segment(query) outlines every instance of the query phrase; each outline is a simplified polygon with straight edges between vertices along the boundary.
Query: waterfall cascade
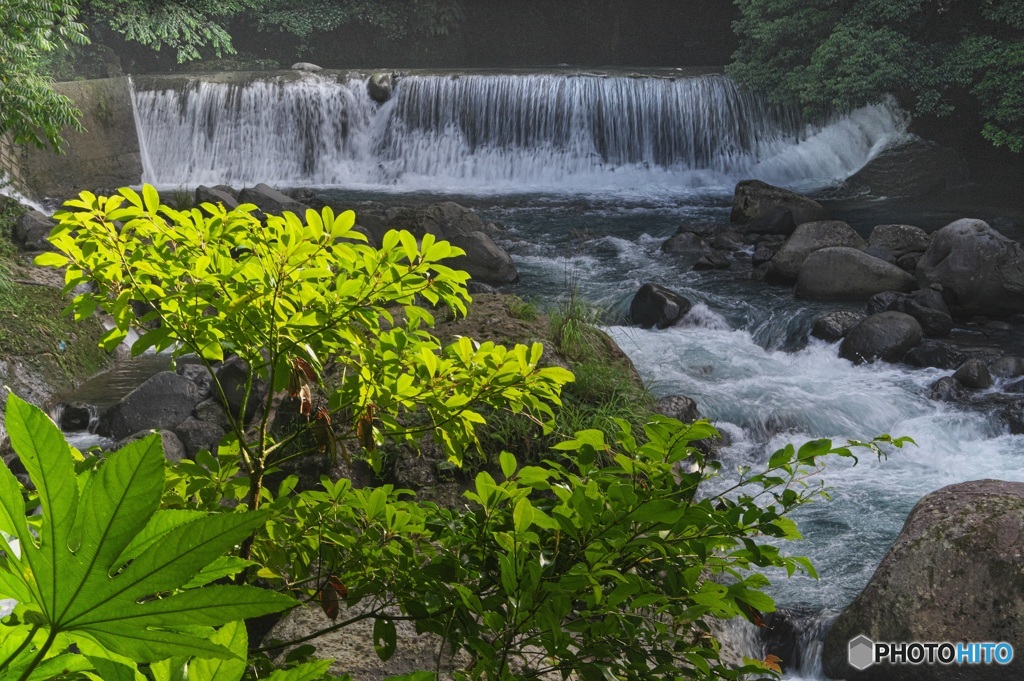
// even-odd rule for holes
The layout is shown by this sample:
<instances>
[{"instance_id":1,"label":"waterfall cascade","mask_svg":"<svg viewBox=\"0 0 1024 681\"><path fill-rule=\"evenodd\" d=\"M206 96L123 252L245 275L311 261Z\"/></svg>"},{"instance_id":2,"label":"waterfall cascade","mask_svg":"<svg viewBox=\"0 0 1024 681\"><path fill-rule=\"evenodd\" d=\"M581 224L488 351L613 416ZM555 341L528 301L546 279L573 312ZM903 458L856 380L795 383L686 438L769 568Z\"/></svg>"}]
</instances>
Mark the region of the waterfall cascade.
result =
<instances>
[{"instance_id":1,"label":"waterfall cascade","mask_svg":"<svg viewBox=\"0 0 1024 681\"><path fill-rule=\"evenodd\" d=\"M791 184L825 184L859 169L874 153L903 134L907 120L891 102L869 107L818 126L804 124L796 110L773 106L720 75L679 78L547 75L408 76L400 79L391 101L380 106L369 97L364 79L339 80L312 75L296 80L270 78L241 84L194 81L186 88L136 90L133 95L144 160L144 181L167 186L207 183L300 185L462 191L585 191L625 189L648 185L679 189L729 185L744 176Z\"/></svg>"}]
</instances>

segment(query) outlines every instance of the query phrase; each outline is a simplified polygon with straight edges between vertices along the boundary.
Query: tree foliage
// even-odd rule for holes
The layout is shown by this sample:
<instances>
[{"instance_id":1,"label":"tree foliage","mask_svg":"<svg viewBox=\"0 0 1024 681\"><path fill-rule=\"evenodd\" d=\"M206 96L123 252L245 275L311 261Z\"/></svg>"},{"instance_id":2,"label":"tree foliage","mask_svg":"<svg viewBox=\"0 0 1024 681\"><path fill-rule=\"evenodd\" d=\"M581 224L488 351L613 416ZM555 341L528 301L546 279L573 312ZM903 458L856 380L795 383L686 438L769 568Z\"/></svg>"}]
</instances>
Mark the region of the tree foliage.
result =
<instances>
[{"instance_id":1,"label":"tree foliage","mask_svg":"<svg viewBox=\"0 0 1024 681\"><path fill-rule=\"evenodd\" d=\"M80 114L69 99L54 92L48 80L38 73L39 60L47 53L66 48L69 44L84 44L86 40L85 26L79 22L77 3L73 0L1 0L0 5L0 133L5 133L17 144L25 143L59 150L62 130L67 127L81 129L77 121Z\"/></svg>"},{"instance_id":2,"label":"tree foliage","mask_svg":"<svg viewBox=\"0 0 1024 681\"><path fill-rule=\"evenodd\" d=\"M978 117L983 136L994 144L1019 152L1024 151L1024 16L1024 4L1016 0L849 0L845 2L788 0L736 0L742 16L734 25L741 42L729 71L734 77L780 101L797 102L817 111L860 106L893 92L919 115L947 116L959 107Z\"/></svg>"}]
</instances>

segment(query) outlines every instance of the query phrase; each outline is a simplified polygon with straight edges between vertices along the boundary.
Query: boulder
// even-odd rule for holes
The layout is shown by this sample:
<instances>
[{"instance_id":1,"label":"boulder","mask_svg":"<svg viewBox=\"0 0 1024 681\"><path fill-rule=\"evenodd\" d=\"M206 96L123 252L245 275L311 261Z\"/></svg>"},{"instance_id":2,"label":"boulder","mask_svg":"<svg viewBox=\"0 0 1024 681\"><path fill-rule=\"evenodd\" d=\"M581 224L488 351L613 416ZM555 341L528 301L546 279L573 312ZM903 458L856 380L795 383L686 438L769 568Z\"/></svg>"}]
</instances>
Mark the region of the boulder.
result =
<instances>
[{"instance_id":1,"label":"boulder","mask_svg":"<svg viewBox=\"0 0 1024 681\"><path fill-rule=\"evenodd\" d=\"M792 210L784 205L777 205L762 213L746 224L743 230L745 234L775 234L789 237L796 227Z\"/></svg>"},{"instance_id":2,"label":"boulder","mask_svg":"<svg viewBox=\"0 0 1024 681\"><path fill-rule=\"evenodd\" d=\"M874 246L869 244L864 250L863 252L890 264L895 265L897 264L897 259L889 249L879 246Z\"/></svg>"},{"instance_id":3,"label":"boulder","mask_svg":"<svg viewBox=\"0 0 1024 681\"><path fill-rule=\"evenodd\" d=\"M394 77L392 73L388 72L376 72L371 75L367 82L367 90L371 98L378 103L383 103L388 101L393 93L394 85Z\"/></svg>"},{"instance_id":4,"label":"boulder","mask_svg":"<svg viewBox=\"0 0 1024 681\"><path fill-rule=\"evenodd\" d=\"M173 464L185 458L185 450L181 441L174 432L164 429L157 431L160 435L163 452L165 459ZM118 441L113 447L114 452L119 450L131 443L153 434L151 430L141 431Z\"/></svg>"},{"instance_id":5,"label":"boulder","mask_svg":"<svg viewBox=\"0 0 1024 681\"><path fill-rule=\"evenodd\" d=\"M931 400L945 402L962 402L968 399L968 394L965 388L959 381L952 377L947 376L937 380L930 385L928 395Z\"/></svg>"},{"instance_id":6,"label":"boulder","mask_svg":"<svg viewBox=\"0 0 1024 681\"><path fill-rule=\"evenodd\" d=\"M1017 356L1012 356L1008 355L996 359L990 362L988 367L991 375L996 378L1006 379L1007 378L1015 378L1024 375L1024 358Z\"/></svg>"},{"instance_id":7,"label":"boulder","mask_svg":"<svg viewBox=\"0 0 1024 681\"><path fill-rule=\"evenodd\" d=\"M308 206L295 200L283 193L261 182L252 188L246 188L240 191L238 199L240 203L251 203L256 205L263 213L279 215L284 212L292 212L303 217Z\"/></svg>"},{"instance_id":8,"label":"boulder","mask_svg":"<svg viewBox=\"0 0 1024 681\"><path fill-rule=\"evenodd\" d=\"M797 298L830 299L853 298L865 298L884 291L911 291L915 285L914 277L898 267L853 248L845 247L830 247L811 252L800 266L795 293Z\"/></svg>"},{"instance_id":9,"label":"boulder","mask_svg":"<svg viewBox=\"0 0 1024 681\"><path fill-rule=\"evenodd\" d=\"M117 404L112 407L100 418L96 433L115 440L120 440L141 431L171 429L190 416L194 408L202 399L198 388L193 382L170 371L165 371L156 374L127 395Z\"/></svg>"},{"instance_id":10,"label":"boulder","mask_svg":"<svg viewBox=\"0 0 1024 681\"><path fill-rule=\"evenodd\" d=\"M986 362L978 358L971 358L959 367L952 377L962 385L967 388L977 390L989 388L994 384Z\"/></svg>"},{"instance_id":11,"label":"boulder","mask_svg":"<svg viewBox=\"0 0 1024 681\"><path fill-rule=\"evenodd\" d=\"M881 562L867 586L842 613L825 638L822 658L825 675L850 681L958 681L969 679L1008 681L1023 677L1024 657L1018 654L1011 664L969 666L932 664L891 666L874 664L860 673L848 665L848 642L861 634L875 641L997 642L1004 641L1019 645L1024 627L1024 570L1020 569L1024 546L1024 483L980 480L945 487L924 497L911 512L899 536Z\"/></svg>"},{"instance_id":12,"label":"boulder","mask_svg":"<svg viewBox=\"0 0 1024 681\"><path fill-rule=\"evenodd\" d=\"M843 338L850 330L864 319L865 315L854 311L842 310L824 315L814 322L811 332L812 336L830 343L836 342Z\"/></svg>"},{"instance_id":13,"label":"boulder","mask_svg":"<svg viewBox=\"0 0 1024 681\"><path fill-rule=\"evenodd\" d=\"M379 243L388 229L408 230L418 238L429 232L439 239L447 240L466 251L466 256L449 260L445 264L468 271L473 279L489 285L502 285L518 281L518 273L510 256L491 239L490 233L499 231L493 223L484 223L474 211L453 202L446 202L420 207L389 208L382 220L369 219L362 222L372 236L372 240Z\"/></svg>"},{"instance_id":14,"label":"boulder","mask_svg":"<svg viewBox=\"0 0 1024 681\"><path fill-rule=\"evenodd\" d=\"M678 420L684 423L691 423L702 418L702 416L697 405L696 401L689 397L681 395L670 395L659 399L655 408L655 412L664 416Z\"/></svg>"},{"instance_id":15,"label":"boulder","mask_svg":"<svg viewBox=\"0 0 1024 681\"><path fill-rule=\"evenodd\" d=\"M794 232L783 244L770 262L770 275L773 280L787 282L791 282L796 280L804 260L813 252L830 247L844 247L863 249L867 244L847 223L839 221L819 221L799 225Z\"/></svg>"},{"instance_id":16,"label":"boulder","mask_svg":"<svg viewBox=\"0 0 1024 681\"><path fill-rule=\"evenodd\" d=\"M181 422L174 428L174 432L180 440L184 448L185 456L191 459L202 449L215 453L226 432L216 424L206 421L200 420L194 417L189 417Z\"/></svg>"},{"instance_id":17,"label":"boulder","mask_svg":"<svg viewBox=\"0 0 1024 681\"><path fill-rule=\"evenodd\" d=\"M690 258L695 261L700 257L708 252L709 247L705 240L700 236L694 233L687 231L677 231L674 235L661 244L660 250L665 253Z\"/></svg>"},{"instance_id":18,"label":"boulder","mask_svg":"<svg viewBox=\"0 0 1024 681\"><path fill-rule=\"evenodd\" d=\"M1011 434L1017 435L1024 434L1024 400L1016 400L1006 405L1000 412L999 415L1000 420L1004 423Z\"/></svg>"},{"instance_id":19,"label":"boulder","mask_svg":"<svg viewBox=\"0 0 1024 681\"><path fill-rule=\"evenodd\" d=\"M238 207L239 203L236 197L218 188L213 188L201 185L195 189L195 199L196 205L202 205L203 203L222 204L225 209L229 211Z\"/></svg>"},{"instance_id":20,"label":"boulder","mask_svg":"<svg viewBox=\"0 0 1024 681\"><path fill-rule=\"evenodd\" d=\"M56 420L58 425L62 431L67 432L87 431L92 420L93 410L87 404L62 404L59 409L59 416Z\"/></svg>"},{"instance_id":21,"label":"boulder","mask_svg":"<svg viewBox=\"0 0 1024 681\"><path fill-rule=\"evenodd\" d=\"M225 361L216 371L217 380L221 385L226 402L225 407L237 419L242 413L242 403L245 397L245 386L249 372L247 365L237 355ZM244 419L246 423L251 418L266 395L266 386L264 381L257 379L255 382L245 407Z\"/></svg>"},{"instance_id":22,"label":"boulder","mask_svg":"<svg viewBox=\"0 0 1024 681\"><path fill-rule=\"evenodd\" d=\"M468 272L473 280L492 285L500 285L514 283L519 280L518 271L509 254L494 242L490 236L482 231L452 235L449 240L453 245L463 249L466 255L448 260L451 266Z\"/></svg>"},{"instance_id":23,"label":"boulder","mask_svg":"<svg viewBox=\"0 0 1024 681\"><path fill-rule=\"evenodd\" d=\"M910 350L902 359L903 363L915 367L932 367L944 369L953 369L961 365L967 357L961 350L945 342L930 340L924 340L920 345Z\"/></svg>"},{"instance_id":24,"label":"boulder","mask_svg":"<svg viewBox=\"0 0 1024 681\"><path fill-rule=\"evenodd\" d=\"M757 245L752 256L752 266L755 268L770 262L781 248L783 242L777 241L760 241Z\"/></svg>"},{"instance_id":25,"label":"boulder","mask_svg":"<svg viewBox=\"0 0 1024 681\"><path fill-rule=\"evenodd\" d=\"M890 251L894 256L898 258L912 252L924 252L930 244L932 238L923 230L915 226L900 224L886 224L874 226L868 240L869 245L884 248Z\"/></svg>"},{"instance_id":26,"label":"boulder","mask_svg":"<svg viewBox=\"0 0 1024 681\"><path fill-rule=\"evenodd\" d=\"M680 294L659 285L651 283L646 283L638 291L631 302L629 316L632 323L647 329L654 327L661 329L669 327L677 323L692 307L692 303Z\"/></svg>"},{"instance_id":27,"label":"boulder","mask_svg":"<svg viewBox=\"0 0 1024 681\"><path fill-rule=\"evenodd\" d=\"M840 347L840 356L855 363L870 362L880 359L890 362L897 362L912 348L921 343L923 335L920 324L912 317L904 313L889 311L869 316L856 325L845 337Z\"/></svg>"},{"instance_id":28,"label":"boulder","mask_svg":"<svg viewBox=\"0 0 1024 681\"><path fill-rule=\"evenodd\" d=\"M293 70L308 72L317 72L322 71L322 67L312 63L306 62L298 62L293 64L290 68Z\"/></svg>"},{"instance_id":29,"label":"boulder","mask_svg":"<svg viewBox=\"0 0 1024 681\"><path fill-rule=\"evenodd\" d=\"M731 265L731 260L722 252L712 248L709 248L707 253L701 256L693 265L693 270L728 269Z\"/></svg>"},{"instance_id":30,"label":"boulder","mask_svg":"<svg viewBox=\"0 0 1024 681\"><path fill-rule=\"evenodd\" d=\"M886 148L860 170L845 181L843 188L848 195L869 195L881 197L922 196L933 194L964 183L968 175L965 161L954 151L932 142L917 138L909 142Z\"/></svg>"},{"instance_id":31,"label":"boulder","mask_svg":"<svg viewBox=\"0 0 1024 681\"><path fill-rule=\"evenodd\" d=\"M917 265L923 255L923 252L913 252L904 255L897 258L897 265L906 271L913 274L916 273Z\"/></svg>"},{"instance_id":32,"label":"boulder","mask_svg":"<svg viewBox=\"0 0 1024 681\"><path fill-rule=\"evenodd\" d=\"M285 195L302 204L317 211L321 210L328 204L314 191L307 188L294 188L283 191Z\"/></svg>"},{"instance_id":33,"label":"boulder","mask_svg":"<svg viewBox=\"0 0 1024 681\"><path fill-rule=\"evenodd\" d=\"M710 243L711 247L718 250L732 252L742 250L745 246L742 235L732 230L726 230L714 236Z\"/></svg>"},{"instance_id":34,"label":"boulder","mask_svg":"<svg viewBox=\"0 0 1024 681\"><path fill-rule=\"evenodd\" d=\"M223 405L215 398L211 398L199 403L195 408L193 414L198 419L212 424L218 427L225 432L232 428L229 415Z\"/></svg>"},{"instance_id":35,"label":"boulder","mask_svg":"<svg viewBox=\"0 0 1024 681\"><path fill-rule=\"evenodd\" d=\"M31 210L21 215L14 224L12 232L13 241L27 251L56 251L55 247L47 240L56 223L53 219L39 211Z\"/></svg>"},{"instance_id":36,"label":"boulder","mask_svg":"<svg viewBox=\"0 0 1024 681\"><path fill-rule=\"evenodd\" d=\"M909 314L919 321L926 336L933 337L947 336L953 327L953 320L940 292L929 288L908 294L895 291L887 291L877 294L870 299L868 305L869 314L886 311L897 311Z\"/></svg>"},{"instance_id":37,"label":"boulder","mask_svg":"<svg viewBox=\"0 0 1024 681\"><path fill-rule=\"evenodd\" d=\"M212 377L206 367L200 364L188 363L178 365L174 372L186 378L196 384L199 390L200 398L205 399L210 396L212 389Z\"/></svg>"},{"instance_id":38,"label":"boulder","mask_svg":"<svg viewBox=\"0 0 1024 681\"><path fill-rule=\"evenodd\" d=\"M789 210L794 224L799 225L806 222L822 221L830 219L828 212L817 202L791 191L756 180L743 180L736 186L730 219L732 223L744 225L780 206Z\"/></svg>"},{"instance_id":39,"label":"boulder","mask_svg":"<svg viewBox=\"0 0 1024 681\"><path fill-rule=\"evenodd\" d=\"M934 234L931 244L917 264L916 275L922 288L939 283L943 289L943 295L953 314L965 317L974 315L1005 316L1024 311L1024 247L1000 234L981 220L963 219L947 225Z\"/></svg>"}]
</instances>

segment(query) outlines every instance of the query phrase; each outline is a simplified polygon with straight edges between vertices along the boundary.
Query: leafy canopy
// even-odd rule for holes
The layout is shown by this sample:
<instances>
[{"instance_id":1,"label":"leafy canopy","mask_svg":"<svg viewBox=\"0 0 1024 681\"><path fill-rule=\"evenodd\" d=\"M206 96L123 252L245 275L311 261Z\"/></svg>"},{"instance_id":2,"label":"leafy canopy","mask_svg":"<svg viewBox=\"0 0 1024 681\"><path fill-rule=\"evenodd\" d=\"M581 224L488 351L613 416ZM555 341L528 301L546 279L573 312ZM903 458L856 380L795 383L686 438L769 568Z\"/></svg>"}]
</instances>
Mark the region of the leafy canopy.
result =
<instances>
[{"instance_id":1,"label":"leafy canopy","mask_svg":"<svg viewBox=\"0 0 1024 681\"><path fill-rule=\"evenodd\" d=\"M230 660L237 654L203 635L210 627L283 610L295 602L284 595L247 586L202 586L245 565L243 561L222 557L268 519L265 512L208 514L198 511L159 511L164 484L164 459L158 434L137 441L77 474L74 458L82 459L43 411L9 394L5 421L11 443L33 482L42 516L30 516L24 488L5 465L0 467L0 596L18 601L13 616L0 622L0 679L48 678L44 670L103 668L191 655ZM70 652L72 644L82 652Z\"/></svg>"},{"instance_id":2,"label":"leafy canopy","mask_svg":"<svg viewBox=\"0 0 1024 681\"><path fill-rule=\"evenodd\" d=\"M79 130L78 118L80 114L69 99L53 92L48 79L38 74L39 61L45 53L66 48L69 44L83 44L87 42L85 26L78 21L78 8L75 0L4 0L0 5L0 133L8 134L14 143L59 149L62 130L67 127Z\"/></svg>"},{"instance_id":3,"label":"leafy canopy","mask_svg":"<svg viewBox=\"0 0 1024 681\"><path fill-rule=\"evenodd\" d=\"M1016 0L853 0L849 2L806 2L802 0L735 0L742 17L733 25L741 41L728 71L739 80L779 101L797 102L817 111L862 106L891 92L919 115L947 116L957 108L977 118L982 135L992 143L1017 152L1024 151L1024 21L1024 4Z\"/></svg>"}]
</instances>

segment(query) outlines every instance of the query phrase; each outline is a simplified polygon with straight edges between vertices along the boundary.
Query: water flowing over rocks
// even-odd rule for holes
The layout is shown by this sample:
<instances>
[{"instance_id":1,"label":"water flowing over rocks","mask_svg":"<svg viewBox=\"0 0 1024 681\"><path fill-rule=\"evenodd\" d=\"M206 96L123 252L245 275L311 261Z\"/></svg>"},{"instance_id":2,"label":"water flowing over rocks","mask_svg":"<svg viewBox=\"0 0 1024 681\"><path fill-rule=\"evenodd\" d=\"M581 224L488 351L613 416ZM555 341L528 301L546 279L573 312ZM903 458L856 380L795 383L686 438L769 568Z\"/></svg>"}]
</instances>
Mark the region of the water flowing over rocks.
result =
<instances>
[{"instance_id":1,"label":"water flowing over rocks","mask_svg":"<svg viewBox=\"0 0 1024 681\"><path fill-rule=\"evenodd\" d=\"M854 248L844 247L830 247L811 252L800 266L795 289L796 297L822 299L866 298L877 293L890 290L911 291L916 283L914 277L896 266Z\"/></svg>"},{"instance_id":2,"label":"water flowing over rocks","mask_svg":"<svg viewBox=\"0 0 1024 681\"><path fill-rule=\"evenodd\" d=\"M848 641L863 634L875 641L971 641L1008 641L1017 646L1024 635L1024 572L1021 568L1024 551L1024 483L981 480L947 486L924 497L913 509L897 539L860 595L846 608L827 635L823 655L824 671L829 677L851 681L1005 681L1022 678L1024 659L1019 654L1009 666L994 665L874 665L859 673L847 663Z\"/></svg>"},{"instance_id":3,"label":"water flowing over rocks","mask_svg":"<svg viewBox=\"0 0 1024 681\"><path fill-rule=\"evenodd\" d=\"M794 192L768 184L759 180L743 180L736 186L730 219L733 223L743 225L775 211L780 207L791 212L790 220L797 226L807 222L825 221L831 219L828 211L817 202ZM783 214L775 212L774 223L784 226L788 223Z\"/></svg>"},{"instance_id":4,"label":"water flowing over rocks","mask_svg":"<svg viewBox=\"0 0 1024 681\"><path fill-rule=\"evenodd\" d=\"M376 72L370 76L367 82L368 93L375 102L382 103L386 102L391 98L394 87L394 74L387 72Z\"/></svg>"},{"instance_id":5,"label":"water flowing over rocks","mask_svg":"<svg viewBox=\"0 0 1024 681\"><path fill-rule=\"evenodd\" d=\"M964 184L968 177L966 162L954 151L934 143L917 138L885 149L844 182L843 191L849 195L865 194L888 197L924 196Z\"/></svg>"},{"instance_id":6,"label":"water flowing over rocks","mask_svg":"<svg viewBox=\"0 0 1024 681\"><path fill-rule=\"evenodd\" d=\"M912 348L922 341L923 334L920 324L912 316L899 312L890 311L871 315L856 325L845 337L840 347L840 356L855 363L870 362L880 359L889 362L897 362Z\"/></svg>"},{"instance_id":7,"label":"water flowing over rocks","mask_svg":"<svg viewBox=\"0 0 1024 681\"><path fill-rule=\"evenodd\" d=\"M692 304L688 299L673 291L657 284L646 283L637 292L630 303L629 314L630 320L635 324L646 329L654 327L658 329L664 329L674 325L691 309Z\"/></svg>"},{"instance_id":8,"label":"water flowing over rocks","mask_svg":"<svg viewBox=\"0 0 1024 681\"><path fill-rule=\"evenodd\" d=\"M1024 311L1024 247L997 232L982 220L960 219L944 227L933 235L932 243L917 264L916 277L923 288L931 284L941 284L943 295L953 314L963 317L981 315L1001 317Z\"/></svg>"},{"instance_id":9,"label":"water flowing over rocks","mask_svg":"<svg viewBox=\"0 0 1024 681\"><path fill-rule=\"evenodd\" d=\"M848 247L856 249L866 248L866 242L844 221L811 221L799 225L771 260L768 272L769 278L774 281L787 282L796 281L802 264L811 253L829 247Z\"/></svg>"}]
</instances>

